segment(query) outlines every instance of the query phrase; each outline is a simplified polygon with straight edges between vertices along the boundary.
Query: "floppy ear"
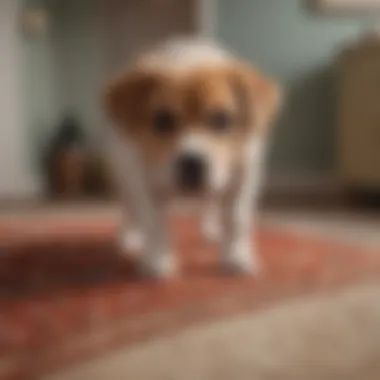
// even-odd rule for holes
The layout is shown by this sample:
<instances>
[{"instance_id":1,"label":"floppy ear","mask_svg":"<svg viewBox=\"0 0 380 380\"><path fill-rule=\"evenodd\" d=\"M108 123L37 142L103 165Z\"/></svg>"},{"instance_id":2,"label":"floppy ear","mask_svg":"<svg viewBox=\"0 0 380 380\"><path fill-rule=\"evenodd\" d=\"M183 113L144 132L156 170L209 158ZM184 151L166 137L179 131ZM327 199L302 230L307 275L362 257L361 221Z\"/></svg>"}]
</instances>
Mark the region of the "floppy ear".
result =
<instances>
[{"instance_id":1,"label":"floppy ear","mask_svg":"<svg viewBox=\"0 0 380 380\"><path fill-rule=\"evenodd\" d=\"M271 79L265 76L249 66L239 66L234 69L235 87L238 95L244 122L250 128L264 132L266 131L274 121L282 105L282 92L278 84Z\"/></svg>"},{"instance_id":2,"label":"floppy ear","mask_svg":"<svg viewBox=\"0 0 380 380\"><path fill-rule=\"evenodd\" d=\"M149 93L156 82L153 76L143 72L128 72L115 80L107 86L104 97L105 110L108 117L119 127L125 128L133 126L139 119L144 111L142 106Z\"/></svg>"}]
</instances>

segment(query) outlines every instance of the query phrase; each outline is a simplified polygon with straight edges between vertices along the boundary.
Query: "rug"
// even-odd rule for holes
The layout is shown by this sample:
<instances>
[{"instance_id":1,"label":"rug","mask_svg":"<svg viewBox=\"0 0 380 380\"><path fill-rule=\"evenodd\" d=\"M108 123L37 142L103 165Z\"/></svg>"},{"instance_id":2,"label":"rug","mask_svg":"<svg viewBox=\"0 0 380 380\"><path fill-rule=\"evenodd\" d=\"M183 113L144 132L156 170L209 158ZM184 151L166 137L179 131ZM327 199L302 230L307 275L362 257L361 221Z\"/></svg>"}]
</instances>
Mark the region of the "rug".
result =
<instances>
[{"instance_id":1,"label":"rug","mask_svg":"<svg viewBox=\"0 0 380 380\"><path fill-rule=\"evenodd\" d=\"M295 297L328 292L358 282L366 281L380 274L380 250L339 243L303 235L273 227L263 226L256 232L265 271L257 278L223 276L218 272L216 248L201 239L198 220L183 217L173 220L172 227L181 267L181 275L174 279L163 281L141 280L135 274L133 261L125 259L118 254L115 244L116 222L96 220L87 221L65 220L35 221L31 220L0 223L0 379L32 379L111 352L119 347L131 346L212 321L227 319L244 313L271 307Z\"/></svg>"},{"instance_id":2,"label":"rug","mask_svg":"<svg viewBox=\"0 0 380 380\"><path fill-rule=\"evenodd\" d=\"M380 282L376 281L372 283L357 284L326 294L316 294L295 298L287 302L277 303L274 307L251 311L208 323L192 327L136 345L127 346L96 359L78 364L53 374L43 376L40 380L89 380L122 379L154 380L169 379L196 380L379 380L380 374Z\"/></svg>"}]
</instances>

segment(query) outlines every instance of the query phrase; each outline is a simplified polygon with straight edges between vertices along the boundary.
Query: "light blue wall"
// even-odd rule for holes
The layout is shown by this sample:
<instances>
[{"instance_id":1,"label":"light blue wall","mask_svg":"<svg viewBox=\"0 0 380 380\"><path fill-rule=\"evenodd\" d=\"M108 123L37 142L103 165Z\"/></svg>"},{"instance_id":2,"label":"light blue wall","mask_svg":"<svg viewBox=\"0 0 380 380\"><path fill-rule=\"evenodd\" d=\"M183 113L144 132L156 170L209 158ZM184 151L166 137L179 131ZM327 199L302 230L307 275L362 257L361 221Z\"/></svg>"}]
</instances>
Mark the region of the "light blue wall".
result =
<instances>
[{"instance_id":1,"label":"light blue wall","mask_svg":"<svg viewBox=\"0 0 380 380\"><path fill-rule=\"evenodd\" d=\"M59 0L54 7L54 13L56 21L54 30L56 65L60 96L60 106L63 113L74 112L79 119L91 144L97 145L103 120L100 99L100 95L104 79L104 69L105 49L103 39L103 24L101 18L100 5L103 0Z\"/></svg>"},{"instance_id":2,"label":"light blue wall","mask_svg":"<svg viewBox=\"0 0 380 380\"><path fill-rule=\"evenodd\" d=\"M42 33L31 36L24 35L23 58L25 81L26 106L28 115L27 126L30 137L32 155L36 168L40 163L42 149L56 130L58 124L65 113L73 111L78 115L83 125L87 128L89 137L96 139L96 132L100 129L102 121L102 113L99 104L100 82L103 78L102 67L104 52L101 39L102 25L98 21L100 0L24 0L24 10L31 9L45 9L49 18L48 28Z\"/></svg>"},{"instance_id":3,"label":"light blue wall","mask_svg":"<svg viewBox=\"0 0 380 380\"><path fill-rule=\"evenodd\" d=\"M275 130L271 156L271 168L276 171L288 171L331 172L334 167L334 83L333 60L340 46L351 38L357 37L363 26L363 21L329 18L310 11L305 0L218 0L218 36L236 51L279 79L286 87L286 106Z\"/></svg>"},{"instance_id":4,"label":"light blue wall","mask_svg":"<svg viewBox=\"0 0 380 380\"><path fill-rule=\"evenodd\" d=\"M45 9L49 18L48 28L40 33L35 34L21 33L22 41L23 86L24 94L24 102L26 110L26 125L29 143L28 145L30 152L28 152L33 161L34 167L38 167L42 148L58 119L58 115L60 111L60 94L58 90L57 67L57 63L55 55L56 42L53 35L53 31L55 20L52 10L52 1L44 0L23 0L23 11L38 9Z\"/></svg>"}]
</instances>

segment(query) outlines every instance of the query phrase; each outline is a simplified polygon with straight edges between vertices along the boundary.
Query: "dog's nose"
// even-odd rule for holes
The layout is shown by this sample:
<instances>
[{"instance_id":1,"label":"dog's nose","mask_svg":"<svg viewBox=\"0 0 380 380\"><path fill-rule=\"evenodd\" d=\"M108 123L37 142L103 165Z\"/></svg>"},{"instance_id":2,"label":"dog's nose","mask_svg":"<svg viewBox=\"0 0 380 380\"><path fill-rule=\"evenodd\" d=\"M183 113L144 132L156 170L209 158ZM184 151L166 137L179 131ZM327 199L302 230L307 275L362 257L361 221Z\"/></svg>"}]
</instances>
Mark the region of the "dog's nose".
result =
<instances>
[{"instance_id":1,"label":"dog's nose","mask_svg":"<svg viewBox=\"0 0 380 380\"><path fill-rule=\"evenodd\" d=\"M179 185L182 190L189 191L195 191L200 189L204 185L205 177L205 171L206 167L205 162L202 156L194 154L184 154L179 157L177 163L178 174L178 179Z\"/></svg>"}]
</instances>

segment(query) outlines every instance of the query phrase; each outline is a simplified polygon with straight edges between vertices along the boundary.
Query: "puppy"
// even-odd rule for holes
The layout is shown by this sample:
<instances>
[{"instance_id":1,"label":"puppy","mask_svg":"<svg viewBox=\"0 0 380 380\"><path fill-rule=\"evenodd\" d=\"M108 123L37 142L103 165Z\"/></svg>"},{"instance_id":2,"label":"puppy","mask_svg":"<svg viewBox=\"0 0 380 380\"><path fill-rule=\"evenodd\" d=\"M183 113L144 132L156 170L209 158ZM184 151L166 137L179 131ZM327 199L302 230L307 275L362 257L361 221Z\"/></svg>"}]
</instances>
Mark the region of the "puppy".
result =
<instances>
[{"instance_id":1,"label":"puppy","mask_svg":"<svg viewBox=\"0 0 380 380\"><path fill-rule=\"evenodd\" d=\"M113 125L113 139L111 149L111 163L128 219L120 230L122 248L140 250L140 270L146 275L158 277L170 276L176 272L177 264L166 229L167 204L178 195L195 195L204 201L203 229L206 236L220 242L220 261L222 269L233 273L256 274L260 266L251 237L251 226L256 217L255 206L259 192L266 137L280 106L280 90L274 82L212 42L187 38L174 40L161 44L137 57L135 63L108 85L105 96L105 106L107 114Z\"/></svg>"}]
</instances>

